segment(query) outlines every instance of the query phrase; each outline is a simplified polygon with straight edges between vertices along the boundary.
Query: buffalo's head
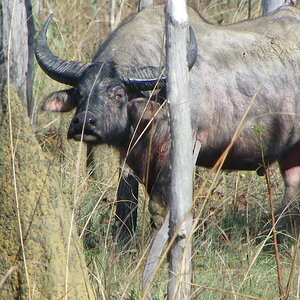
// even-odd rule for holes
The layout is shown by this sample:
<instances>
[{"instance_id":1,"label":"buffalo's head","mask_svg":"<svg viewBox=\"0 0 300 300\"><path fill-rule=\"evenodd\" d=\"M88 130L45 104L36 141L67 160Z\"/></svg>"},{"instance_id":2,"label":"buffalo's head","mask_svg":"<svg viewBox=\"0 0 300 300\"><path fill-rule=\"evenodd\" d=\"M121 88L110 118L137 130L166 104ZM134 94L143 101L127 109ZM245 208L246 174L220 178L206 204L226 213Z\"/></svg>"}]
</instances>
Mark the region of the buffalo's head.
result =
<instances>
[{"instance_id":1,"label":"buffalo's head","mask_svg":"<svg viewBox=\"0 0 300 300\"><path fill-rule=\"evenodd\" d=\"M40 32L36 41L35 54L39 64L46 74L56 81L72 86L70 89L55 92L49 95L44 101L42 109L52 111L66 112L76 108L76 113L70 125L68 133L68 138L93 143L105 143L118 146L123 144L126 140L130 131L130 124L128 111L132 106L127 104L139 97L144 96L143 92L158 89L165 90L166 80L166 74L163 69L147 66L131 69L126 75L118 73L114 62L98 62L88 63L64 60L54 55L47 44L46 31L53 16L50 16ZM189 69L194 65L197 55L197 47L195 37L192 29L190 27L190 39L187 58Z\"/></svg>"}]
</instances>

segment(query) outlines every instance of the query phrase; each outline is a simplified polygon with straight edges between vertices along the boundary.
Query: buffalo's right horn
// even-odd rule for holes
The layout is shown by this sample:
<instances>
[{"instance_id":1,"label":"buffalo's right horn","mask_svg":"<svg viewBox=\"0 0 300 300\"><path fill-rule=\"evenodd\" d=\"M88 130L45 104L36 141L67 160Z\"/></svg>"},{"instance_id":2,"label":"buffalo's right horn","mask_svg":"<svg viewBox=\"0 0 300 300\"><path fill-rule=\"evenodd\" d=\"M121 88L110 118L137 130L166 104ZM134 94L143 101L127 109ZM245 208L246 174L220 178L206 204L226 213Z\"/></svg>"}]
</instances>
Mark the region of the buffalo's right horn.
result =
<instances>
[{"instance_id":1,"label":"buffalo's right horn","mask_svg":"<svg viewBox=\"0 0 300 300\"><path fill-rule=\"evenodd\" d=\"M36 40L35 47L35 52L36 58L40 66L46 74L56 81L73 86L75 85L80 77L84 71L90 64L77 61L69 61L61 59L53 54L48 45L46 35L48 27L52 19L53 15L52 13L48 18L40 32Z\"/></svg>"},{"instance_id":2,"label":"buffalo's right horn","mask_svg":"<svg viewBox=\"0 0 300 300\"><path fill-rule=\"evenodd\" d=\"M140 67L135 69L130 75L125 77L121 76L120 79L121 77L122 82L129 86L141 91L149 91L155 88L161 88L159 89L166 87L166 82L167 78L166 75L165 68L160 68L149 66L145 66L147 67Z\"/></svg>"},{"instance_id":3,"label":"buffalo's right horn","mask_svg":"<svg viewBox=\"0 0 300 300\"><path fill-rule=\"evenodd\" d=\"M190 36L189 44L187 50L187 58L188 70L191 70L195 63L197 59L198 49L197 42L194 31L193 30L191 26L189 28L189 38Z\"/></svg>"}]
</instances>

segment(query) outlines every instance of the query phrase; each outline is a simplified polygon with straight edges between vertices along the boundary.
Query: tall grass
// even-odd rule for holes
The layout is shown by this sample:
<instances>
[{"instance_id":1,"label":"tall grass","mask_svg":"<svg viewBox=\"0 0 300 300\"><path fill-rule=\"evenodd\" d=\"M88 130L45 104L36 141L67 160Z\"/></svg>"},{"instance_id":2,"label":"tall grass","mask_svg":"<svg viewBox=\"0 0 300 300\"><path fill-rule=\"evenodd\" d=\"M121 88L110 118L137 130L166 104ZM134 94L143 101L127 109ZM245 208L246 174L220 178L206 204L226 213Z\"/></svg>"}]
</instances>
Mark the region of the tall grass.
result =
<instances>
[{"instance_id":1,"label":"tall grass","mask_svg":"<svg viewBox=\"0 0 300 300\"><path fill-rule=\"evenodd\" d=\"M270 213L268 202L272 192L272 202L277 203L283 198L283 184L276 166L271 166L267 186L263 177L257 177L254 172L219 173L217 177L206 170L197 167L195 174L195 191L202 187L195 200L195 214L209 193L209 197L198 221L193 242L193 299L278 299L278 276L270 231L272 225L266 226ZM116 175L117 169L104 162L106 158L98 159L97 169L106 171L98 171L94 177L79 170L80 155L75 158L61 147L67 144L65 140L67 122L63 118L69 119L70 115L49 114L40 112L37 105L38 124L36 131L46 153L56 167L60 169L60 179L63 192L71 204L74 212L74 223L85 245L86 257L94 290L99 299L144 299L140 286L145 256L152 233L146 216L146 237L141 241L144 234L139 225L134 241L129 247L122 247L115 242L111 232L114 226L114 209L113 200L116 190L116 180L112 180ZM53 12L55 17L49 29L48 35L51 47L57 55L68 59L89 61L99 44L109 32L109 1L81 0L68 1L44 0L36 13L35 18L37 27L41 26L49 12ZM225 24L247 18L249 14L248 1L240 0L194 0L189 3L199 11L211 22ZM289 245L295 243L295 247L288 247L286 243L280 245L281 250L278 254L281 271L283 290L289 291L290 299L299 299L300 289L299 242L289 238ZM54 90L63 89L62 85L50 80L40 69L36 68L34 91L37 100ZM164 299L168 277L166 265L163 263L157 273L151 291L154 300ZM116 5L115 15L122 19L137 9L137 1L120 1ZM261 0L252 0L250 15L254 17L261 14ZM139 213L139 224L142 217L140 204ZM143 189L140 194L141 199L145 198ZM79 143L72 146L77 151ZM77 172L73 171L77 163Z\"/></svg>"}]
</instances>

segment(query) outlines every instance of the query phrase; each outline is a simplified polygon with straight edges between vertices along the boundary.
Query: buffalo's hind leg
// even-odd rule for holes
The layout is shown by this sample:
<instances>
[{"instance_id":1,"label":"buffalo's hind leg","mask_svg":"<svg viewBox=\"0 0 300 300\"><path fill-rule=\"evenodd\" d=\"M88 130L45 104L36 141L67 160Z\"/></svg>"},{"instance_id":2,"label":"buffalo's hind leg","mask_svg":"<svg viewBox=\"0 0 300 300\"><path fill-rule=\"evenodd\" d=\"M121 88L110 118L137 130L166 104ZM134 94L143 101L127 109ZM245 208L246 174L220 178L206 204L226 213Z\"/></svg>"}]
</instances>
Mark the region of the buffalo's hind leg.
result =
<instances>
[{"instance_id":1,"label":"buffalo's hind leg","mask_svg":"<svg viewBox=\"0 0 300 300\"><path fill-rule=\"evenodd\" d=\"M300 143L297 143L294 147L287 152L279 161L280 170L284 180L285 188L284 200L283 205L281 211L284 211L283 216L279 223L283 225L287 230L293 233L299 232L300 228Z\"/></svg>"}]
</instances>

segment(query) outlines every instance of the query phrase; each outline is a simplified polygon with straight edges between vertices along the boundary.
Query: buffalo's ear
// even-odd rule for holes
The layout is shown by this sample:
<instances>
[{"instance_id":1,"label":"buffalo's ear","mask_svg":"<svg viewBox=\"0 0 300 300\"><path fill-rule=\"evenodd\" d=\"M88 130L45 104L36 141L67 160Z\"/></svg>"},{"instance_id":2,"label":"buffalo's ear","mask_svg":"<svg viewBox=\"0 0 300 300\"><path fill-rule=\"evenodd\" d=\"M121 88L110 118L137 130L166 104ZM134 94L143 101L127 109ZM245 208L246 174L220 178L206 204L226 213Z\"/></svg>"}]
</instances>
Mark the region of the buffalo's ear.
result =
<instances>
[{"instance_id":1,"label":"buffalo's ear","mask_svg":"<svg viewBox=\"0 0 300 300\"><path fill-rule=\"evenodd\" d=\"M153 119L156 113L159 108L159 104L149 100L145 98L135 98L137 99L132 99L128 104L128 112L130 120L131 126L132 124L134 128L135 127L137 126L138 123L142 127L148 123L151 119Z\"/></svg>"},{"instance_id":2,"label":"buffalo's ear","mask_svg":"<svg viewBox=\"0 0 300 300\"><path fill-rule=\"evenodd\" d=\"M41 109L45 111L60 112L68 112L75 108L76 107L78 102L76 92L74 88L69 89L57 91L50 94L46 97L43 99L43 103L42 104Z\"/></svg>"}]
</instances>

